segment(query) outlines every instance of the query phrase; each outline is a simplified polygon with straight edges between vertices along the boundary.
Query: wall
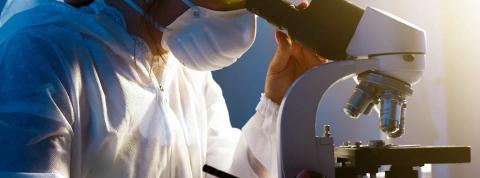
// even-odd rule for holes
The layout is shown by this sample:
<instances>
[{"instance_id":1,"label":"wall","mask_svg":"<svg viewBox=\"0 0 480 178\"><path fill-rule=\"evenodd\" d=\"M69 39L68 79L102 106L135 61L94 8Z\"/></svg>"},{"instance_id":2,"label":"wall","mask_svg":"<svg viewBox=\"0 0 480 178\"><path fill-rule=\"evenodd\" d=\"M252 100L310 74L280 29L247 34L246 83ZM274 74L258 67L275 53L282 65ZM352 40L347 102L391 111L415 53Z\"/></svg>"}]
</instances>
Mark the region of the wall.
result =
<instances>
[{"instance_id":1,"label":"wall","mask_svg":"<svg viewBox=\"0 0 480 178\"><path fill-rule=\"evenodd\" d=\"M479 107L480 95L479 91L480 83L479 79L480 55L479 51L480 37L478 34L480 31L480 2L475 0L449 1L443 0L444 6L442 11L444 16L445 40L445 49L446 59L444 63L447 72L445 76L445 80L447 84L447 110L449 139L449 143L460 145L468 145L472 146L472 164L452 166L452 177L460 177L464 178L471 177L477 177L480 173L480 151L479 153L480 143L478 137L480 130L477 126L480 126L480 111Z\"/></svg>"}]
</instances>

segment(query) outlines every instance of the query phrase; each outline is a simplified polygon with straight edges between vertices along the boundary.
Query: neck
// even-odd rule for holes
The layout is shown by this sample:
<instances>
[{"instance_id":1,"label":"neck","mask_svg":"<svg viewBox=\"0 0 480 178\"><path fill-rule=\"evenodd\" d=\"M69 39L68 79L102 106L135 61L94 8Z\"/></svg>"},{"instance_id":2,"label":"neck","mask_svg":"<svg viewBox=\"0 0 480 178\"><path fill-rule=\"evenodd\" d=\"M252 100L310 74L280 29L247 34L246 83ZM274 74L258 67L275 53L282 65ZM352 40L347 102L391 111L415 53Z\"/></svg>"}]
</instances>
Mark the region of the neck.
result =
<instances>
[{"instance_id":1,"label":"neck","mask_svg":"<svg viewBox=\"0 0 480 178\"><path fill-rule=\"evenodd\" d=\"M150 49L153 55L163 55L168 52L161 46L161 41L163 33L155 28L151 23L146 20L144 16L134 10L129 6L121 0L105 0L106 3L120 11L124 17L127 27L127 31L131 34L141 38L146 42ZM161 25L165 27L172 22L179 16L189 8L181 3L164 0L165 2L160 5L156 4L157 7L149 7L154 12L158 12L151 16L155 20L157 20ZM141 7L145 9L146 4L143 3L143 1L134 0Z\"/></svg>"}]
</instances>

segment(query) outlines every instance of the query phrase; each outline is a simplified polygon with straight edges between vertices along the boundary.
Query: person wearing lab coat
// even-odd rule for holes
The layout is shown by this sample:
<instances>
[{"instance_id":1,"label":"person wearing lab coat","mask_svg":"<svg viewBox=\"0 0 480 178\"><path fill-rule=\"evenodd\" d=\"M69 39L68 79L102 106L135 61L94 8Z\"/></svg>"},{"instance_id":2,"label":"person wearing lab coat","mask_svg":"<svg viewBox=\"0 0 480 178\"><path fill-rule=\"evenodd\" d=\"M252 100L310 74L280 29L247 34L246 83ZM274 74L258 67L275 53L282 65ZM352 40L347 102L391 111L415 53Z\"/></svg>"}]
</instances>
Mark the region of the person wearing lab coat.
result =
<instances>
[{"instance_id":1,"label":"person wearing lab coat","mask_svg":"<svg viewBox=\"0 0 480 178\"><path fill-rule=\"evenodd\" d=\"M277 177L277 149L276 126L279 104L288 88L295 79L311 68L324 63L324 59L293 42L282 32L276 31L278 49L271 62L265 82L265 92L261 96L255 113L241 131L231 127L225 102L219 85L214 81L210 72L230 65L250 47L255 37L256 17L242 8L242 3L226 4L213 0L161 0L98 0L87 6L77 9L57 0L32 0L26 1L8 0L0 21L0 177L206 177L201 168L205 163L240 177Z\"/></svg>"}]
</instances>

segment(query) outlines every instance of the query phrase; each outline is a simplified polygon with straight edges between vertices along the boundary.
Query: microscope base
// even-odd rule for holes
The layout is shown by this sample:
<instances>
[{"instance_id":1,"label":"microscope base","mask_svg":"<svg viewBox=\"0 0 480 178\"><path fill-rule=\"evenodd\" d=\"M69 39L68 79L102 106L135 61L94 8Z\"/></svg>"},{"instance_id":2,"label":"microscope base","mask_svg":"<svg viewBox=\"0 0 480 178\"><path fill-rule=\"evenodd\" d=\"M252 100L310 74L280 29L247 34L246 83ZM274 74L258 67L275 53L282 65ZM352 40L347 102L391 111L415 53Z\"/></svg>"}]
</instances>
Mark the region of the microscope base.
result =
<instances>
[{"instance_id":1,"label":"microscope base","mask_svg":"<svg viewBox=\"0 0 480 178\"><path fill-rule=\"evenodd\" d=\"M470 147L466 146L421 146L415 145L393 146L390 145L377 147L372 147L365 145L358 146L343 146L335 148L335 155L341 166L336 168L336 177L347 178L356 178L367 174L374 175L377 173L381 165L391 165L390 171L386 171L385 178L418 178L420 173L412 168L416 167L420 167L426 164L464 163L470 162Z\"/></svg>"}]
</instances>

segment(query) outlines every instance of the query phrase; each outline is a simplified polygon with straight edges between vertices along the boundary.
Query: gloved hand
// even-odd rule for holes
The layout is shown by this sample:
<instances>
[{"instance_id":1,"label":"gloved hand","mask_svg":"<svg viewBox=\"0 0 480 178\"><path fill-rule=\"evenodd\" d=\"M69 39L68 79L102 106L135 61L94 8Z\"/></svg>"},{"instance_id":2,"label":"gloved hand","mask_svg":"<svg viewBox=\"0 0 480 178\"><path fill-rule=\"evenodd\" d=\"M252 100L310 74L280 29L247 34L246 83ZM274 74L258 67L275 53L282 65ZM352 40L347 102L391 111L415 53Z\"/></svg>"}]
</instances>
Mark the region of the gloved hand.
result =
<instances>
[{"instance_id":1,"label":"gloved hand","mask_svg":"<svg viewBox=\"0 0 480 178\"><path fill-rule=\"evenodd\" d=\"M278 46L275 54L270 64L266 78L264 94L275 103L280 104L283 97L290 86L296 79L312 68L322 64L326 63L326 59L319 56L314 52L308 49L304 48L298 43L291 40L287 35L277 29L275 34L276 40ZM308 7L307 1L296 7L302 9Z\"/></svg>"}]
</instances>

